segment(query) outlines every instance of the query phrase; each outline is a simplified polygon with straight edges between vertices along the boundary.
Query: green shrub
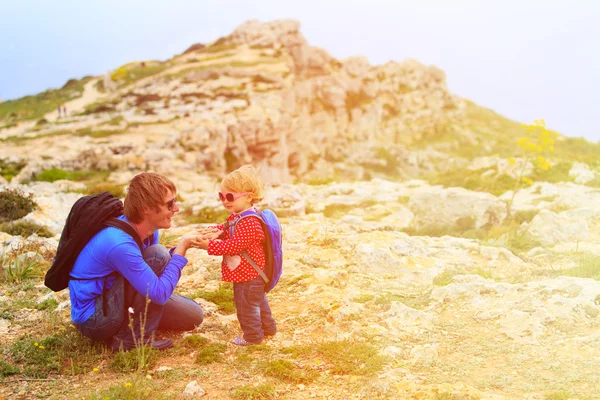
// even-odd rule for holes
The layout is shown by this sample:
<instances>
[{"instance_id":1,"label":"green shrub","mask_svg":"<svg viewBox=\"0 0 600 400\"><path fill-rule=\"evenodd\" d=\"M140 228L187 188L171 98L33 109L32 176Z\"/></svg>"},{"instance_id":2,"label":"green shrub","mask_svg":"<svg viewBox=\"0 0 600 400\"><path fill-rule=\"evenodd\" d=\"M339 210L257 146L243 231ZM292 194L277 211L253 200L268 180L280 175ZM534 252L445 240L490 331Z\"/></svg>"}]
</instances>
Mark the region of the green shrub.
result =
<instances>
[{"instance_id":1,"label":"green shrub","mask_svg":"<svg viewBox=\"0 0 600 400\"><path fill-rule=\"evenodd\" d=\"M18 222L6 223L0 223L0 230L9 234L13 236L21 236L25 238L30 236L34 234L34 233L41 237L52 237L55 235L45 226L43 226L30 221L16 221Z\"/></svg>"},{"instance_id":2,"label":"green shrub","mask_svg":"<svg viewBox=\"0 0 600 400\"><path fill-rule=\"evenodd\" d=\"M26 195L21 191L17 189L4 189L0 194L0 222L17 220L25 216L37 208L37 205L33 199L33 194Z\"/></svg>"},{"instance_id":3,"label":"green shrub","mask_svg":"<svg viewBox=\"0 0 600 400\"><path fill-rule=\"evenodd\" d=\"M16 282L21 282L28 279L41 277L43 275L40 262L33 258L24 257L24 254L11 256L4 254L0 259L0 282L7 282L11 283Z\"/></svg>"},{"instance_id":4,"label":"green shrub","mask_svg":"<svg viewBox=\"0 0 600 400\"><path fill-rule=\"evenodd\" d=\"M4 177L9 183L12 178L18 174L27 164L27 162L23 161L11 162L0 158L0 176Z\"/></svg>"}]
</instances>

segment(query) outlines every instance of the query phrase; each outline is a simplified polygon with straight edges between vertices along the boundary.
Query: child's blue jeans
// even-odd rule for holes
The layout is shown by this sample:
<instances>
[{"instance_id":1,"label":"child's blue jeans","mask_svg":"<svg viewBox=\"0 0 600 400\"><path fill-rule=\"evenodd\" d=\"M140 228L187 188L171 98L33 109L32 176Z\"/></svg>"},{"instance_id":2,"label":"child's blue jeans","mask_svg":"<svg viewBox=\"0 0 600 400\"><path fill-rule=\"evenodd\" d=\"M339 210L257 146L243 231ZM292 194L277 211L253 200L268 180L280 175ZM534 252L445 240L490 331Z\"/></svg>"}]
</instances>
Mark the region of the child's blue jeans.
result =
<instances>
[{"instance_id":1,"label":"child's blue jeans","mask_svg":"<svg viewBox=\"0 0 600 400\"><path fill-rule=\"evenodd\" d=\"M234 300L237 312L237 317L243 332L243 339L252 344L257 344L261 343L265 335L274 335L277 331L275 320L273 319L271 311L264 289L264 283L263 278L259 277L247 282L234 283Z\"/></svg>"}]
</instances>

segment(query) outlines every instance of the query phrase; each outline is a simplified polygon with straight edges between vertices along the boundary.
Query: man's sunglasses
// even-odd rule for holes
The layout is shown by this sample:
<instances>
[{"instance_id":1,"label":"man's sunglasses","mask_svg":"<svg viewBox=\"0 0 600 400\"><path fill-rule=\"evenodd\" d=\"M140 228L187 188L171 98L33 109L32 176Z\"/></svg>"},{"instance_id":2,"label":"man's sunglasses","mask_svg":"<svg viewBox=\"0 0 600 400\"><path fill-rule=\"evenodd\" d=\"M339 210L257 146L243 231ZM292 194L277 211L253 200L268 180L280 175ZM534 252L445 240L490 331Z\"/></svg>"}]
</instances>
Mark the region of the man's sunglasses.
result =
<instances>
[{"instance_id":1,"label":"man's sunglasses","mask_svg":"<svg viewBox=\"0 0 600 400\"><path fill-rule=\"evenodd\" d=\"M173 211L174 208L177 203L177 198L173 198L173 199L167 202L166 204L167 208L169 211Z\"/></svg>"},{"instance_id":2,"label":"man's sunglasses","mask_svg":"<svg viewBox=\"0 0 600 400\"><path fill-rule=\"evenodd\" d=\"M219 198L222 203L226 200L229 202L233 202L239 198L245 195L250 194L250 192L247 192L236 194L230 192L226 193L219 192Z\"/></svg>"}]
</instances>

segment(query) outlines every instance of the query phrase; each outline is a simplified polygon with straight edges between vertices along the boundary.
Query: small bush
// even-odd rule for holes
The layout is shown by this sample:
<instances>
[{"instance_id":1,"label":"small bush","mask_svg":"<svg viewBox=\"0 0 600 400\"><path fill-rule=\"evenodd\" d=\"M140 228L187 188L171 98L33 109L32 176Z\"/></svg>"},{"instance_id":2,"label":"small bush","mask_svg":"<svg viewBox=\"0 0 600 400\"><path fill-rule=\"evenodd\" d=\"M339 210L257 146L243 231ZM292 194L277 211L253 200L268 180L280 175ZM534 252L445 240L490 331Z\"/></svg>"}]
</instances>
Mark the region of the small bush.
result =
<instances>
[{"instance_id":1,"label":"small bush","mask_svg":"<svg viewBox=\"0 0 600 400\"><path fill-rule=\"evenodd\" d=\"M9 183L13 177L19 174L19 173L27 164L27 162L23 161L11 162L0 158L0 176L4 177Z\"/></svg>"},{"instance_id":2,"label":"small bush","mask_svg":"<svg viewBox=\"0 0 600 400\"><path fill-rule=\"evenodd\" d=\"M0 222L11 221L19 219L25 216L37 208L37 205L33 199L33 194L26 195L21 191L17 189L14 190L10 189L6 189L0 193Z\"/></svg>"},{"instance_id":3,"label":"small bush","mask_svg":"<svg viewBox=\"0 0 600 400\"><path fill-rule=\"evenodd\" d=\"M25 238L35 234L40 237L52 237L55 235L45 226L43 226L30 221L16 221L18 222L6 223L0 223L0 230L9 234L13 236L21 236Z\"/></svg>"},{"instance_id":4,"label":"small bush","mask_svg":"<svg viewBox=\"0 0 600 400\"><path fill-rule=\"evenodd\" d=\"M25 257L23 255L11 257L7 255L3 255L0 259L0 282L21 282L33 278L38 278L44 275L41 270L41 265L36 259Z\"/></svg>"}]
</instances>

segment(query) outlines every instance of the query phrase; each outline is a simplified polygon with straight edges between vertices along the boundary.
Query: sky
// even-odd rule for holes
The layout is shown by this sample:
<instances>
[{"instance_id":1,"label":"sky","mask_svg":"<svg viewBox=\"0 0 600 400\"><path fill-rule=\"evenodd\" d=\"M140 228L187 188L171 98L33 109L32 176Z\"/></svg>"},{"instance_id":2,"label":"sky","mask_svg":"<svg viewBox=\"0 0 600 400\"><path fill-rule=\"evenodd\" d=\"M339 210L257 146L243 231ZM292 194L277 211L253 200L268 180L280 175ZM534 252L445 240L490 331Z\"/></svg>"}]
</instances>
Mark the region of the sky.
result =
<instances>
[{"instance_id":1,"label":"sky","mask_svg":"<svg viewBox=\"0 0 600 400\"><path fill-rule=\"evenodd\" d=\"M373 65L412 58L445 70L450 91L517 121L530 123L535 119L545 119L549 127L565 135L599 141L600 134L600 0L346 0L255 0L251 1L217 0L1 0L0 5L0 98L8 100L62 86L68 79L101 74L128 62L153 59L164 60L182 52L193 43L206 43L228 34L238 25L250 19L265 21L290 18L300 21L302 32L311 45L323 48L339 60L354 55L366 56Z\"/></svg>"}]
</instances>

